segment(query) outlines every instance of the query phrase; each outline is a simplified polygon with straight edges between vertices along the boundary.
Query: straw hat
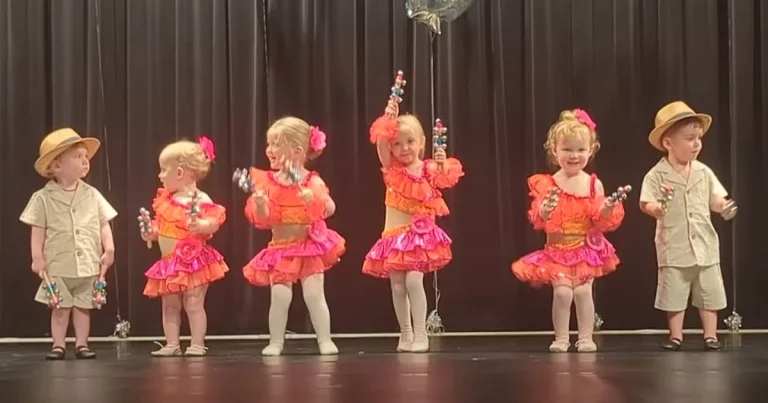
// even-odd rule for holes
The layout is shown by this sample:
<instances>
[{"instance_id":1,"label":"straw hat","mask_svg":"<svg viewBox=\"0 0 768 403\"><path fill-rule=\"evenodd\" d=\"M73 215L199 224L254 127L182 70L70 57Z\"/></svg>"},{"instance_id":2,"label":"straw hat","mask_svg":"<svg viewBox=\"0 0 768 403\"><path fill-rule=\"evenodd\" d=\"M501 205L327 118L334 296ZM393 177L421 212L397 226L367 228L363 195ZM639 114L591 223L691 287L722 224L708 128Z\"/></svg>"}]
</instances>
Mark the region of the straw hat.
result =
<instances>
[{"instance_id":1,"label":"straw hat","mask_svg":"<svg viewBox=\"0 0 768 403\"><path fill-rule=\"evenodd\" d=\"M35 170L43 177L49 177L48 170L52 161L70 147L76 144L83 144L87 151L88 160L92 158L100 147L100 142L98 139L89 137L83 138L71 128L64 128L55 131L47 135L40 144L39 151L39 156L34 165Z\"/></svg>"},{"instance_id":2,"label":"straw hat","mask_svg":"<svg viewBox=\"0 0 768 403\"><path fill-rule=\"evenodd\" d=\"M694 112L688 105L681 101L676 101L666 105L659 110L655 118L655 127L649 134L648 139L652 146L661 151L666 151L661 142L661 138L665 131L676 122L684 119L693 117L699 119L703 127L703 131L702 135L706 134L712 122L712 116Z\"/></svg>"}]
</instances>

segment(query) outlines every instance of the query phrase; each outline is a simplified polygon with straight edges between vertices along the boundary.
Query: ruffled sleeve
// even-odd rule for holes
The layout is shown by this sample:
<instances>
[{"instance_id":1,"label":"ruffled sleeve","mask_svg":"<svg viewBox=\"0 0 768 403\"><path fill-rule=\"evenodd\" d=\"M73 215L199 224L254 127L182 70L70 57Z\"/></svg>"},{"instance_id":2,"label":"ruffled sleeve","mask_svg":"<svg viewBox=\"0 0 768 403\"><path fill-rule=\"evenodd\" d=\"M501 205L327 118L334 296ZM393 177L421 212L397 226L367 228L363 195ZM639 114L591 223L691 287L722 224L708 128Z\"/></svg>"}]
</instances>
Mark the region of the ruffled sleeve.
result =
<instances>
[{"instance_id":1,"label":"ruffled sleeve","mask_svg":"<svg viewBox=\"0 0 768 403\"><path fill-rule=\"evenodd\" d=\"M269 229L275 221L274 218L276 215L275 206L272 205L271 200L266 204L269 211L269 217L261 217L258 213L256 202L254 197L248 197L245 208L245 215L249 222L257 228L262 229ZM269 176L266 171L250 168L249 174L254 187L254 192L258 190L264 191L268 198L270 197L269 190Z\"/></svg>"},{"instance_id":2,"label":"ruffled sleeve","mask_svg":"<svg viewBox=\"0 0 768 403\"><path fill-rule=\"evenodd\" d=\"M445 189L454 187L465 174L461 162L455 158L447 158L442 167L434 160L428 160L424 162L428 165L432 182L436 188Z\"/></svg>"},{"instance_id":3,"label":"ruffled sleeve","mask_svg":"<svg viewBox=\"0 0 768 403\"><path fill-rule=\"evenodd\" d=\"M224 224L226 220L226 207L213 203L203 203L201 206L202 211L201 218L207 219L213 223L218 227Z\"/></svg>"},{"instance_id":4,"label":"ruffled sleeve","mask_svg":"<svg viewBox=\"0 0 768 403\"><path fill-rule=\"evenodd\" d=\"M397 121L386 115L382 115L374 121L369 130L370 141L372 144L376 144L380 138L386 139L388 142L397 136L398 128Z\"/></svg>"},{"instance_id":5,"label":"ruffled sleeve","mask_svg":"<svg viewBox=\"0 0 768 403\"><path fill-rule=\"evenodd\" d=\"M616 230L621 224L625 215L623 203L617 203L611 211L611 212L608 216L604 216L600 211L602 206L606 199L606 196L596 196L594 200L592 216L593 226L602 232L608 232Z\"/></svg>"},{"instance_id":6,"label":"ruffled sleeve","mask_svg":"<svg viewBox=\"0 0 768 403\"><path fill-rule=\"evenodd\" d=\"M329 195L329 189L319 175L313 171L306 177L307 189L311 191L313 195L313 200L306 206L308 218L313 222L326 219L326 202Z\"/></svg>"},{"instance_id":7,"label":"ruffled sleeve","mask_svg":"<svg viewBox=\"0 0 768 403\"><path fill-rule=\"evenodd\" d=\"M528 212L528 219L533 225L534 229L541 230L545 228L546 223L540 215L539 213L541 205L548 191L552 186L552 181L548 175L540 174L531 175L528 180L529 194L532 199L530 210Z\"/></svg>"}]
</instances>

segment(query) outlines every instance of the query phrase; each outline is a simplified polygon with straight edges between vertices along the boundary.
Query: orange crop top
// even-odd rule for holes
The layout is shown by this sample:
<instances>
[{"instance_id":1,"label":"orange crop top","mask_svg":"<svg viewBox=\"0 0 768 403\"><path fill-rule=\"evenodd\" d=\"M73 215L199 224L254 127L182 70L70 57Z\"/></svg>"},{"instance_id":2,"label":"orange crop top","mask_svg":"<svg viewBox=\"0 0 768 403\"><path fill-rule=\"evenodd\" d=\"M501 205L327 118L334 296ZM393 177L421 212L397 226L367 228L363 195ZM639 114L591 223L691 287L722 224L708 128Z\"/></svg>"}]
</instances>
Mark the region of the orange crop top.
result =
<instances>
[{"instance_id":1,"label":"orange crop top","mask_svg":"<svg viewBox=\"0 0 768 403\"><path fill-rule=\"evenodd\" d=\"M313 201L307 205L299 194L300 190L299 185L281 183L275 177L275 172L251 168L249 171L251 180L254 186L254 191L259 190L264 191L268 198L267 205L270 217L263 219L258 215L256 203L253 197L249 197L246 203L245 212L246 217L256 228L267 229L276 224L309 224L326 218L326 199L329 194L328 188L320 181L311 179L320 175L313 170L301 180L300 186L311 190L314 195Z\"/></svg>"},{"instance_id":2,"label":"orange crop top","mask_svg":"<svg viewBox=\"0 0 768 403\"><path fill-rule=\"evenodd\" d=\"M190 206L174 199L172 194L164 188L158 189L152 205L155 215L153 219L153 227L157 228L158 235L164 237L174 239L183 239L187 237L191 234L187 226L187 222L190 217L189 212ZM226 211L225 207L214 203L206 202L201 202L199 218L210 220L220 226L226 221ZM196 234L203 239L210 239L212 235L207 236Z\"/></svg>"},{"instance_id":3,"label":"orange crop top","mask_svg":"<svg viewBox=\"0 0 768 403\"><path fill-rule=\"evenodd\" d=\"M422 172L418 175L413 175L408 172L405 166L397 162L393 162L389 168L382 168L384 182L386 186L385 205L409 214L422 214L432 216L444 216L450 213L439 189L444 189L454 187L464 174L462 166L459 160L455 158L447 158L441 171L436 162L430 159L424 161Z\"/></svg>"},{"instance_id":4,"label":"orange crop top","mask_svg":"<svg viewBox=\"0 0 768 403\"><path fill-rule=\"evenodd\" d=\"M543 230L547 233L559 233L567 235L586 235L591 229L595 228L603 232L613 231L618 228L622 221L625 213L622 203L618 203L613 209L611 214L607 217L603 216L600 210L607 196L597 196L595 188L597 177L593 173L590 177L590 196L577 196L567 193L559 188L552 175L536 174L528 178L528 184L532 199L531 208L528 213L528 217L535 229ZM560 189L560 193L557 207L551 212L548 220L544 221L539 214L539 209L549 190L554 187Z\"/></svg>"}]
</instances>

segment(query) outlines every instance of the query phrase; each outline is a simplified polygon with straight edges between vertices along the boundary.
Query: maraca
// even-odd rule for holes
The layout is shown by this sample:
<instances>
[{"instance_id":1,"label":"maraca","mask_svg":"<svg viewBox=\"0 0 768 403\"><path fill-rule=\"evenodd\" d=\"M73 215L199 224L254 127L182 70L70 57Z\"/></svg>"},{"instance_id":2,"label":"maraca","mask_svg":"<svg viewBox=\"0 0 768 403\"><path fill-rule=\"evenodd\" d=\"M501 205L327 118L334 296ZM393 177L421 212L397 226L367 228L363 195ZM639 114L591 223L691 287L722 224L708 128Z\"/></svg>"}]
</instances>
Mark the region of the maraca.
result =
<instances>
[{"instance_id":1,"label":"maraca","mask_svg":"<svg viewBox=\"0 0 768 403\"><path fill-rule=\"evenodd\" d=\"M191 198L189 206L189 214L194 221L201 212L200 203L200 198L199 194L197 190L190 192L190 198Z\"/></svg>"},{"instance_id":2,"label":"maraca","mask_svg":"<svg viewBox=\"0 0 768 403\"><path fill-rule=\"evenodd\" d=\"M235 169L232 177L232 181L244 192L248 194L253 193L254 188L250 176L248 169L244 168L239 169Z\"/></svg>"},{"instance_id":3,"label":"maraca","mask_svg":"<svg viewBox=\"0 0 768 403\"><path fill-rule=\"evenodd\" d=\"M148 210L142 207L139 211L140 215L138 216L138 220L140 224L140 230L142 234L146 236L152 233L153 230L151 220L150 214ZM146 244L148 249L152 249L152 241L147 239Z\"/></svg>"},{"instance_id":4,"label":"maraca","mask_svg":"<svg viewBox=\"0 0 768 403\"><path fill-rule=\"evenodd\" d=\"M607 199L608 205L612 205L617 202L621 202L627 199L627 194L633 189L630 185L625 185L627 186L622 186L618 187L617 191L611 194Z\"/></svg>"},{"instance_id":5,"label":"maraca","mask_svg":"<svg viewBox=\"0 0 768 403\"><path fill-rule=\"evenodd\" d=\"M397 103L402 103L402 96L404 93L403 87L405 87L407 83L404 78L404 74L402 71L398 71L396 76L394 85L391 88L391 94L389 98L393 101Z\"/></svg>"},{"instance_id":6,"label":"maraca","mask_svg":"<svg viewBox=\"0 0 768 403\"><path fill-rule=\"evenodd\" d=\"M545 197L542 202L542 206L548 215L550 213L556 208L558 204L559 198L560 189L556 187L549 188Z\"/></svg>"},{"instance_id":7,"label":"maraca","mask_svg":"<svg viewBox=\"0 0 768 403\"><path fill-rule=\"evenodd\" d=\"M107 295L106 290L107 285L105 281L101 279L94 281L94 288L93 293L94 303L97 309L101 309L107 302L106 295Z\"/></svg>"},{"instance_id":8,"label":"maraca","mask_svg":"<svg viewBox=\"0 0 768 403\"><path fill-rule=\"evenodd\" d=\"M46 292L49 307L54 308L60 308L60 304L61 300L60 293L56 286L55 282L51 282L46 272L43 272L43 279L44 283L42 287Z\"/></svg>"},{"instance_id":9,"label":"maraca","mask_svg":"<svg viewBox=\"0 0 768 403\"><path fill-rule=\"evenodd\" d=\"M658 200L661 205L663 210L666 211L668 206L668 202L672 200L674 195L674 189L670 184L665 184L660 186L661 197Z\"/></svg>"},{"instance_id":10,"label":"maraca","mask_svg":"<svg viewBox=\"0 0 768 403\"><path fill-rule=\"evenodd\" d=\"M442 122L439 118L435 120L435 125L433 128L433 154L436 149L441 149L445 150L447 147L447 127L443 126Z\"/></svg>"}]
</instances>

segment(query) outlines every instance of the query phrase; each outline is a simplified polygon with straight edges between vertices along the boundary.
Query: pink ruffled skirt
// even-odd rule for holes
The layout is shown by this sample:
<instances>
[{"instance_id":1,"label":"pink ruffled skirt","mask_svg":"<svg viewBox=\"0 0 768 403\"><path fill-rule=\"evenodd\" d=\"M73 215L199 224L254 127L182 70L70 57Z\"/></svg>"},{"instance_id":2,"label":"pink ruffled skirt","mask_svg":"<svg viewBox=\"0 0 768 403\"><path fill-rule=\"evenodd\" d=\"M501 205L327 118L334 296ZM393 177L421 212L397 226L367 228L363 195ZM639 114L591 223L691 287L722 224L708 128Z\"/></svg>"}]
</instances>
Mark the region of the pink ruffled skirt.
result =
<instances>
[{"instance_id":1,"label":"pink ruffled skirt","mask_svg":"<svg viewBox=\"0 0 768 403\"><path fill-rule=\"evenodd\" d=\"M367 254L362 270L365 274L379 278L388 278L391 271L419 271L425 273L436 271L445 267L452 260L451 239L446 232L435 224L434 219L428 216L413 216L409 224L384 231L382 238L378 240Z\"/></svg>"},{"instance_id":2,"label":"pink ruffled skirt","mask_svg":"<svg viewBox=\"0 0 768 403\"><path fill-rule=\"evenodd\" d=\"M280 242L270 242L267 248L260 251L243 269L243 275L253 286L270 286L274 284L294 283L315 274L322 273L328 270L340 261L340 257L345 253L345 240L336 232L327 228L323 221L319 221L310 226L307 240Z\"/></svg>"},{"instance_id":3,"label":"pink ruffled skirt","mask_svg":"<svg viewBox=\"0 0 768 403\"><path fill-rule=\"evenodd\" d=\"M606 275L615 271L620 261L612 244L600 232L592 232L584 240L571 245L547 245L544 250L535 251L523 257L511 265L512 271L517 278L523 281L538 285L550 284L555 281L568 280L578 285Z\"/></svg>"},{"instance_id":4,"label":"pink ruffled skirt","mask_svg":"<svg viewBox=\"0 0 768 403\"><path fill-rule=\"evenodd\" d=\"M196 239L189 238L179 241L176 245L173 252L165 256L151 266L145 273L148 280L143 293L150 297L154 297L185 292L200 286L222 279L229 270L222 255L212 247Z\"/></svg>"}]
</instances>

